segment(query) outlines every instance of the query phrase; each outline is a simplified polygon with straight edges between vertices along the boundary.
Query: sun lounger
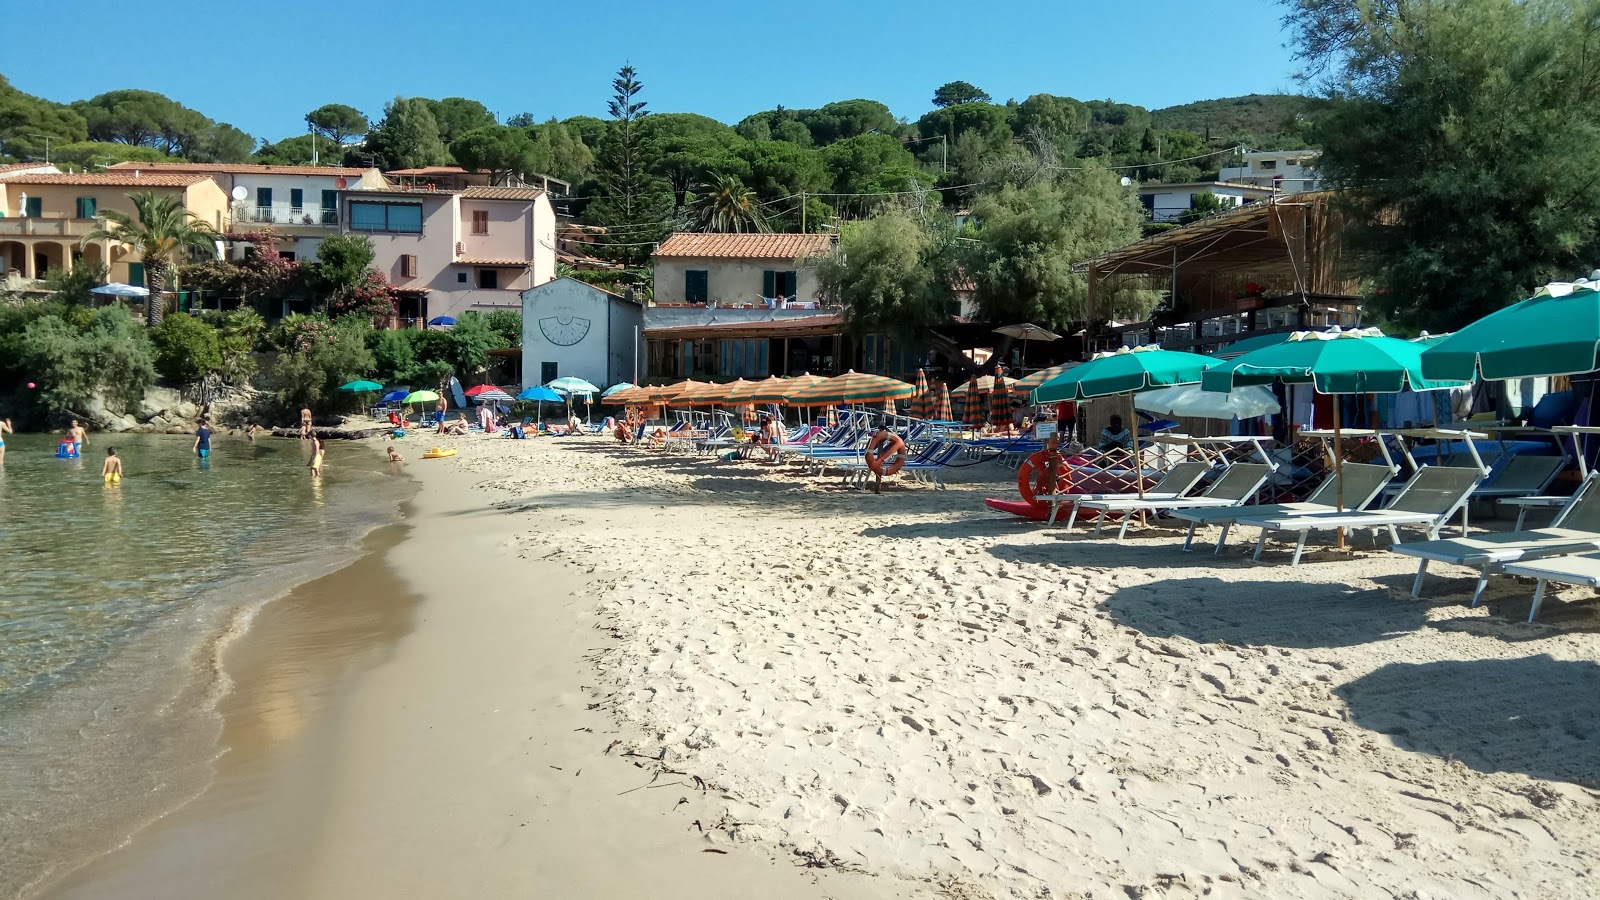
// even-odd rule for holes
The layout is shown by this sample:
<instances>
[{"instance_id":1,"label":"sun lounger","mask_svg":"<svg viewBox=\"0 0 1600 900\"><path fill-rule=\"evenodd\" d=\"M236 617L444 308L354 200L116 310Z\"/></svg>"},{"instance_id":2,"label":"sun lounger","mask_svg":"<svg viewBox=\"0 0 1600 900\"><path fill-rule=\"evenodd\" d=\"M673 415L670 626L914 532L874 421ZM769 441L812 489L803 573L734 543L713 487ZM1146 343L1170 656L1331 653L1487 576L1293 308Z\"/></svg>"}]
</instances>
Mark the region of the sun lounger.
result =
<instances>
[{"instance_id":1,"label":"sun lounger","mask_svg":"<svg viewBox=\"0 0 1600 900\"><path fill-rule=\"evenodd\" d=\"M1570 556L1562 556L1533 561L1507 563L1504 567L1505 574L1536 579L1537 584L1527 621L1531 623L1536 616L1542 603L1549 582L1587 586L1592 588L1600 587L1600 553Z\"/></svg>"},{"instance_id":2,"label":"sun lounger","mask_svg":"<svg viewBox=\"0 0 1600 900\"><path fill-rule=\"evenodd\" d=\"M1600 550L1600 475L1590 475L1569 499L1550 527L1406 544L1389 548L1392 552L1419 559L1419 565L1411 594L1418 597L1429 562L1443 562L1479 569L1479 578L1472 597L1472 606L1478 605L1490 576L1510 563Z\"/></svg>"},{"instance_id":3,"label":"sun lounger","mask_svg":"<svg viewBox=\"0 0 1600 900\"><path fill-rule=\"evenodd\" d=\"M1473 499L1494 499L1524 497L1542 494L1566 466L1566 456L1553 455L1537 456L1520 454L1507 459L1496 467L1485 481L1473 493Z\"/></svg>"},{"instance_id":4,"label":"sun lounger","mask_svg":"<svg viewBox=\"0 0 1600 900\"><path fill-rule=\"evenodd\" d=\"M1100 512L1094 532L1099 535L1109 513L1122 513L1122 520L1117 539L1124 539L1129 523L1136 513L1154 512L1165 509L1238 507L1256 494L1272 472L1271 465L1252 463L1236 463L1231 465L1199 496L1174 499L1156 499L1127 496L1080 500L1075 506L1067 526L1070 530L1079 511L1087 509Z\"/></svg>"},{"instance_id":5,"label":"sun lounger","mask_svg":"<svg viewBox=\"0 0 1600 900\"><path fill-rule=\"evenodd\" d=\"M1211 464L1203 462L1186 461L1173 464L1156 483L1143 493L1144 499L1176 499L1185 495L1211 470ZM1074 493L1039 495L1035 499L1050 506L1049 523L1054 525L1062 505L1071 505L1074 519L1078 503L1088 500L1108 499L1115 497L1138 497L1132 490L1126 492L1112 493Z\"/></svg>"},{"instance_id":6,"label":"sun lounger","mask_svg":"<svg viewBox=\"0 0 1600 900\"><path fill-rule=\"evenodd\" d=\"M1182 549L1186 552L1190 551L1196 527L1203 524L1219 524L1223 527L1214 552L1220 554L1234 523L1241 517L1337 511L1340 507L1350 510L1362 510L1375 499L1392 477L1394 470L1385 465L1354 463L1345 463L1342 468L1345 484L1343 504L1338 503L1339 473L1329 474L1306 500L1286 503L1217 508L1177 508L1172 510L1172 516L1190 523Z\"/></svg>"},{"instance_id":7,"label":"sun lounger","mask_svg":"<svg viewBox=\"0 0 1600 900\"><path fill-rule=\"evenodd\" d=\"M1483 477L1480 469L1443 466L1427 466L1418 471L1383 509L1374 510L1278 514L1236 518L1237 525L1261 527L1253 559L1259 559L1269 532L1292 531L1299 534L1291 565L1298 565L1309 532L1321 530L1372 528L1375 536L1378 529L1388 529L1393 543L1400 544L1398 526L1422 526L1431 540L1437 539L1439 529L1466 505L1472 491Z\"/></svg>"}]
</instances>

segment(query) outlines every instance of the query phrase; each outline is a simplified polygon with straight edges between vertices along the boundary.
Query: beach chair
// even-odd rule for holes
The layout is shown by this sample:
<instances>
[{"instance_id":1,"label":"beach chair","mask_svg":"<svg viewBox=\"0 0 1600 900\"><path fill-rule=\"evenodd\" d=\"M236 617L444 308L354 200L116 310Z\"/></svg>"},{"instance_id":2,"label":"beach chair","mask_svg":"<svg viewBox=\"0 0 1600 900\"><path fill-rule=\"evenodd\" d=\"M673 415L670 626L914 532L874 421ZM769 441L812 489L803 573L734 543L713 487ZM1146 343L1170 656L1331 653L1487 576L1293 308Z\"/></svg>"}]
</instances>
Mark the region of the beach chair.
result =
<instances>
[{"instance_id":1,"label":"beach chair","mask_svg":"<svg viewBox=\"0 0 1600 900\"><path fill-rule=\"evenodd\" d=\"M1391 552L1419 559L1419 565L1411 592L1413 597L1419 596L1429 562L1442 562L1478 569L1479 577L1470 603L1474 607L1478 606L1491 575L1505 568L1508 563L1518 563L1546 557L1586 553L1600 549L1600 474L1590 474L1568 500L1550 527L1525 531L1521 530L1399 545L1389 548Z\"/></svg>"},{"instance_id":2,"label":"beach chair","mask_svg":"<svg viewBox=\"0 0 1600 900\"><path fill-rule=\"evenodd\" d=\"M1094 533L1099 535L1110 512L1123 514L1117 538L1124 540L1129 523L1136 514L1186 508L1211 508L1238 507L1257 494L1272 472L1272 465L1256 463L1234 463L1198 496L1164 500L1135 497L1113 497L1084 500L1076 504L1067 526L1070 531L1079 511L1087 509L1099 512Z\"/></svg>"},{"instance_id":3,"label":"beach chair","mask_svg":"<svg viewBox=\"0 0 1600 900\"><path fill-rule=\"evenodd\" d=\"M1190 522L1182 550L1189 553L1197 526L1204 524L1220 524L1222 528L1214 552L1220 555L1233 524L1242 516L1271 515L1337 511L1341 505L1338 501L1339 477L1337 472L1326 477L1306 500L1285 503L1216 508L1176 508L1171 511L1173 517ZM1387 465L1352 463L1344 463L1343 470L1345 482L1343 509L1362 510L1375 499L1388 483L1395 471Z\"/></svg>"},{"instance_id":4,"label":"beach chair","mask_svg":"<svg viewBox=\"0 0 1600 900\"><path fill-rule=\"evenodd\" d=\"M1539 456L1520 454L1506 459L1492 470L1491 474L1473 493L1473 500L1494 500L1516 498L1543 494L1566 466L1568 460L1562 455L1551 455Z\"/></svg>"},{"instance_id":5,"label":"beach chair","mask_svg":"<svg viewBox=\"0 0 1600 900\"><path fill-rule=\"evenodd\" d=\"M1527 621L1532 624L1540 608L1549 582L1586 586L1593 588L1600 587L1600 555L1592 554L1561 556L1534 561L1506 563L1503 568L1506 574L1536 579L1537 583Z\"/></svg>"},{"instance_id":6,"label":"beach chair","mask_svg":"<svg viewBox=\"0 0 1600 900\"><path fill-rule=\"evenodd\" d=\"M1401 543L1397 529L1401 526L1421 526L1431 540L1437 539L1439 530L1467 504L1472 491L1484 477L1480 469L1448 466L1425 466L1403 486L1385 507L1375 510L1275 514L1260 516L1241 517L1235 520L1240 526L1255 526L1261 529L1253 559L1259 559L1269 533L1283 531L1299 532L1291 565L1298 565L1308 536L1312 531L1369 528L1376 534L1379 529L1387 529L1394 544Z\"/></svg>"},{"instance_id":7,"label":"beach chair","mask_svg":"<svg viewBox=\"0 0 1600 900\"><path fill-rule=\"evenodd\" d=\"M930 443L927 452L923 457L908 462L901 471L917 481L933 485L937 489L946 489L942 477L944 472L963 452L963 447L958 443L951 441L935 441Z\"/></svg>"},{"instance_id":8,"label":"beach chair","mask_svg":"<svg viewBox=\"0 0 1600 900\"><path fill-rule=\"evenodd\" d=\"M1148 500L1163 499L1174 500L1185 495L1198 484L1212 468L1208 462L1186 461L1171 465L1157 482L1144 492L1144 498ZM1133 491L1114 493L1075 493L1040 495L1035 500L1050 505L1049 524L1055 524L1061 505L1070 505L1074 520L1080 501L1136 496Z\"/></svg>"}]
</instances>

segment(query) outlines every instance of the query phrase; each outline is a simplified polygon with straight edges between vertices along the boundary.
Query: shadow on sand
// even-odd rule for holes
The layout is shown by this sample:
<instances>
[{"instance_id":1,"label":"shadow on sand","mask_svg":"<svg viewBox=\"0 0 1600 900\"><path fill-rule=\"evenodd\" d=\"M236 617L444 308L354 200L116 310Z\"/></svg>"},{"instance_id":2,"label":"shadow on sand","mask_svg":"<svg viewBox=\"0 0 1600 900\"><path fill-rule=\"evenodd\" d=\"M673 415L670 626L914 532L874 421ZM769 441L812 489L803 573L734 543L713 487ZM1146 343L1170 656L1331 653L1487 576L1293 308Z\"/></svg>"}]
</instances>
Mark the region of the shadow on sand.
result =
<instances>
[{"instance_id":1,"label":"shadow on sand","mask_svg":"<svg viewBox=\"0 0 1600 900\"><path fill-rule=\"evenodd\" d=\"M1510 772L1579 783L1592 788L1600 785L1600 664L1588 661L1559 661L1545 654L1516 659L1390 664L1334 690L1348 705L1354 723L1392 737L1398 745L1410 750L1458 760L1481 772Z\"/></svg>"},{"instance_id":2,"label":"shadow on sand","mask_svg":"<svg viewBox=\"0 0 1600 900\"><path fill-rule=\"evenodd\" d=\"M1414 633L1426 620L1425 603L1400 601L1388 592L1322 583L1289 584L1278 581L1225 581L1211 577L1172 578L1149 584L1122 588L1104 602L1103 607L1117 621L1152 637L1182 637L1201 643L1225 642L1241 646L1265 645L1300 648L1329 648L1361 645Z\"/></svg>"}]
</instances>

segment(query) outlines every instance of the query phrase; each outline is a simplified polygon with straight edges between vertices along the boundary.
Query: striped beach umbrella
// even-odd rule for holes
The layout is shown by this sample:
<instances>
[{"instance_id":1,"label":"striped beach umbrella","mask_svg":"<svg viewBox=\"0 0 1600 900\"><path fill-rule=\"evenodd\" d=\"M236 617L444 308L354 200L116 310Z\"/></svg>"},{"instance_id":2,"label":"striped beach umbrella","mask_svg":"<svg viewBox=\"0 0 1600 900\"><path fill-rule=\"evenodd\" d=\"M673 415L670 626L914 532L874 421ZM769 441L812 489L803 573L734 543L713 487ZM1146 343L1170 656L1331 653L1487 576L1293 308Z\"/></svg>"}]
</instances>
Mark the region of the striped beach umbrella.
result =
<instances>
[{"instance_id":1,"label":"striped beach umbrella","mask_svg":"<svg viewBox=\"0 0 1600 900\"><path fill-rule=\"evenodd\" d=\"M755 385L750 389L749 396L745 398L755 403L783 403L786 392L792 387L791 380L773 375L761 381L751 383Z\"/></svg>"},{"instance_id":2,"label":"striped beach umbrella","mask_svg":"<svg viewBox=\"0 0 1600 900\"><path fill-rule=\"evenodd\" d=\"M797 405L850 404L873 404L908 398L914 393L915 388L912 384L883 376L851 371L815 384L799 387L787 395L788 402Z\"/></svg>"},{"instance_id":3,"label":"striped beach umbrella","mask_svg":"<svg viewBox=\"0 0 1600 900\"><path fill-rule=\"evenodd\" d=\"M915 391L911 402L910 413L912 417L924 419L930 418L931 398L928 381L925 370L919 369L916 376Z\"/></svg>"},{"instance_id":4,"label":"striped beach umbrella","mask_svg":"<svg viewBox=\"0 0 1600 900\"><path fill-rule=\"evenodd\" d=\"M1012 383L1011 388L1013 392L1022 395L1030 395L1033 390L1068 370L1080 364L1075 362L1047 368L1033 373Z\"/></svg>"},{"instance_id":5,"label":"striped beach umbrella","mask_svg":"<svg viewBox=\"0 0 1600 900\"><path fill-rule=\"evenodd\" d=\"M953 391L952 396L960 396L963 403L963 422L968 425L981 426L987 423L988 413L986 402L988 388L979 388L978 383L985 380L992 386L993 379L985 375L983 378L975 378Z\"/></svg>"},{"instance_id":6,"label":"striped beach umbrella","mask_svg":"<svg viewBox=\"0 0 1600 900\"><path fill-rule=\"evenodd\" d=\"M674 384L648 387L642 389L643 397L654 403L665 403L672 400L685 391L706 383L688 379Z\"/></svg>"},{"instance_id":7,"label":"striped beach umbrella","mask_svg":"<svg viewBox=\"0 0 1600 900\"><path fill-rule=\"evenodd\" d=\"M965 400L969 392L973 392L985 398L993 386L993 376L986 375L973 377L967 382L950 391L950 396L955 399Z\"/></svg>"},{"instance_id":8,"label":"striped beach umbrella","mask_svg":"<svg viewBox=\"0 0 1600 900\"><path fill-rule=\"evenodd\" d=\"M948 387L942 380L935 380L930 388L931 397L929 418L938 421L953 421L953 416L951 402Z\"/></svg>"},{"instance_id":9,"label":"striped beach umbrella","mask_svg":"<svg viewBox=\"0 0 1600 900\"><path fill-rule=\"evenodd\" d=\"M1011 392L1008 383L1004 377L995 377L989 396L989 420L991 424L1000 427L1009 426L1012 422L1012 416L1010 404Z\"/></svg>"}]
</instances>

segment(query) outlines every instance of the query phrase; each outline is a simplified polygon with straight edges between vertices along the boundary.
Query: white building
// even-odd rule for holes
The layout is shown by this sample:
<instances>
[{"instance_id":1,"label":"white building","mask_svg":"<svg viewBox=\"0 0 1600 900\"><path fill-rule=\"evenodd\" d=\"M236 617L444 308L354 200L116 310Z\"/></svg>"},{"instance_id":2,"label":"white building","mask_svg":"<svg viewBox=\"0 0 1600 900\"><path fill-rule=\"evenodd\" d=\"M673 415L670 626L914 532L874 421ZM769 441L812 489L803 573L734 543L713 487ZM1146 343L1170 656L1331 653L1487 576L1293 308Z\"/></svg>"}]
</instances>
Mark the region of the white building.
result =
<instances>
[{"instance_id":1,"label":"white building","mask_svg":"<svg viewBox=\"0 0 1600 900\"><path fill-rule=\"evenodd\" d=\"M1244 152L1245 166L1222 168L1218 177L1221 181L1276 189L1281 193L1296 193L1321 189L1321 180L1315 169L1321 150L1299 150L1250 151Z\"/></svg>"},{"instance_id":2,"label":"white building","mask_svg":"<svg viewBox=\"0 0 1600 900\"><path fill-rule=\"evenodd\" d=\"M249 234L269 227L284 238L279 250L290 259L314 259L322 238L338 232L341 225L339 191L357 188L380 188L388 184L379 170L331 166L295 166L252 164L175 162L171 163L125 162L111 166L110 171L139 170L146 173L199 174L211 176L230 198L229 234ZM235 242L235 253L242 254L249 243Z\"/></svg>"},{"instance_id":3,"label":"white building","mask_svg":"<svg viewBox=\"0 0 1600 900\"><path fill-rule=\"evenodd\" d=\"M1155 222L1180 222L1194 206L1196 196L1209 193L1218 198L1226 208L1235 208L1270 197L1275 193L1272 189L1243 184L1231 184L1220 182L1192 182L1188 183L1147 183L1139 185L1138 191L1141 203Z\"/></svg>"},{"instance_id":4,"label":"white building","mask_svg":"<svg viewBox=\"0 0 1600 900\"><path fill-rule=\"evenodd\" d=\"M576 376L603 389L614 384L633 380L642 342L643 308L639 303L568 277L562 277L522 291L523 350L523 387L544 384L561 377Z\"/></svg>"},{"instance_id":5,"label":"white building","mask_svg":"<svg viewBox=\"0 0 1600 900\"><path fill-rule=\"evenodd\" d=\"M771 307L781 298L786 305L798 303L803 306L821 302L815 268L807 263L831 252L833 238L824 234L771 234L675 233L657 247L653 255L654 302L659 305L701 304L719 307Z\"/></svg>"}]
</instances>

